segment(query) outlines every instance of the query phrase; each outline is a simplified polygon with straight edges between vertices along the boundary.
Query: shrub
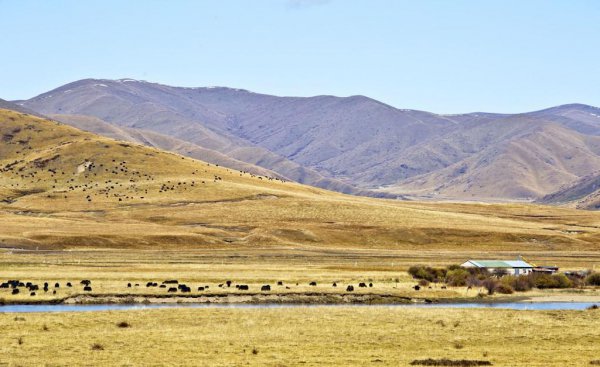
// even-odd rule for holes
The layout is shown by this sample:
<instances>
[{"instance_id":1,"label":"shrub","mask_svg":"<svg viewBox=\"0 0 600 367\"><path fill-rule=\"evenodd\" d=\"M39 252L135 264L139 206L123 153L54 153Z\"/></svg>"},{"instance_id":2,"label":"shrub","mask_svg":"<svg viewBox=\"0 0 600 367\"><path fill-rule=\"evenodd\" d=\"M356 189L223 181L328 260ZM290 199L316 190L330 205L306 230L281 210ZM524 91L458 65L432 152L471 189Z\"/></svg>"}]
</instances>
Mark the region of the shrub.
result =
<instances>
[{"instance_id":1,"label":"shrub","mask_svg":"<svg viewBox=\"0 0 600 367\"><path fill-rule=\"evenodd\" d=\"M600 286L600 273L591 273L591 274L587 276L585 280L586 284L594 286Z\"/></svg>"},{"instance_id":2,"label":"shrub","mask_svg":"<svg viewBox=\"0 0 600 367\"><path fill-rule=\"evenodd\" d=\"M488 294L489 295L493 295L499 286L499 282L496 279L490 278L486 279L482 282L483 287L487 290Z\"/></svg>"},{"instance_id":3,"label":"shrub","mask_svg":"<svg viewBox=\"0 0 600 367\"><path fill-rule=\"evenodd\" d=\"M419 285L424 287L429 286L430 282L425 279L420 279L418 283Z\"/></svg>"},{"instance_id":4,"label":"shrub","mask_svg":"<svg viewBox=\"0 0 600 367\"><path fill-rule=\"evenodd\" d=\"M429 282L437 282L445 277L447 271L445 269L428 267L420 266L413 266L408 269L408 272L413 278L426 280Z\"/></svg>"},{"instance_id":5,"label":"shrub","mask_svg":"<svg viewBox=\"0 0 600 367\"><path fill-rule=\"evenodd\" d=\"M531 290L534 286L533 276L519 275L521 276L515 277L514 282L511 286L515 291L522 292Z\"/></svg>"},{"instance_id":6,"label":"shrub","mask_svg":"<svg viewBox=\"0 0 600 367\"><path fill-rule=\"evenodd\" d=\"M498 293L505 294L510 294L514 293L514 289L509 285L508 285L501 283L499 284L498 285L496 290Z\"/></svg>"},{"instance_id":7,"label":"shrub","mask_svg":"<svg viewBox=\"0 0 600 367\"><path fill-rule=\"evenodd\" d=\"M467 285L467 280L471 274L470 273L470 272L462 268L457 269L453 270L447 272L446 279L446 283L447 283L452 286L463 286Z\"/></svg>"},{"instance_id":8,"label":"shrub","mask_svg":"<svg viewBox=\"0 0 600 367\"><path fill-rule=\"evenodd\" d=\"M95 350L99 351L104 350L104 346L98 343L94 343L93 345L92 343L91 349L94 350Z\"/></svg>"},{"instance_id":9,"label":"shrub","mask_svg":"<svg viewBox=\"0 0 600 367\"><path fill-rule=\"evenodd\" d=\"M557 288L567 288L572 287L573 283L566 275L562 274L555 274L551 275L547 274L533 274L532 276L533 282L536 287L540 289Z\"/></svg>"}]
</instances>

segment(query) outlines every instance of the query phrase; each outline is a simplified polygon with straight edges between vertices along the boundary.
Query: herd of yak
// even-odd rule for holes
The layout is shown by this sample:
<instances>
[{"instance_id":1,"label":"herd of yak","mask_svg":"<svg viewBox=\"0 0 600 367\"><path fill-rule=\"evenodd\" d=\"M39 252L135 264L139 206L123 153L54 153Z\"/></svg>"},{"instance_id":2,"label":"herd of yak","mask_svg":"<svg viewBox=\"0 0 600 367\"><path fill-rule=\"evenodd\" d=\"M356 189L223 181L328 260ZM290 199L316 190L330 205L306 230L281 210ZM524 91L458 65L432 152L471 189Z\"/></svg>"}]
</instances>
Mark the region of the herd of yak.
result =
<instances>
[{"instance_id":1,"label":"herd of yak","mask_svg":"<svg viewBox=\"0 0 600 367\"><path fill-rule=\"evenodd\" d=\"M29 282L25 282L18 280L10 280L0 283L0 290L5 289L10 291L12 295L17 295L23 292L29 292L30 296L36 296L40 291L40 285ZM178 292L185 293L191 293L193 289L189 286L176 280L165 280L160 285L156 282L147 282L145 287L150 288L154 287L163 288L169 293L174 293ZM60 283L56 282L50 290L51 284L44 282L42 289L45 294L51 290L52 294L56 294L57 289L61 287ZM84 292L92 292L91 280L81 280L79 284L82 288ZM246 284L236 284L235 288L240 291L246 291L250 290L250 286ZM229 288L234 284L230 279L225 282L217 286L220 288ZM271 291L271 285L266 284L260 287L261 292L267 292ZM373 287L373 283L368 283L360 282L358 285L359 288ZM209 285L205 285L197 287L197 291L201 292L209 289ZM127 283L127 288L139 287L140 283ZM345 291L350 292L354 291L354 285L348 285ZM64 285L68 288L73 288L73 283L68 282ZM317 282L311 281L308 286L317 286ZM277 286L283 287L284 283L278 280ZM333 282L331 287L337 287L337 283ZM289 285L284 288L290 289ZM300 285L296 282L296 286Z\"/></svg>"},{"instance_id":2,"label":"herd of yak","mask_svg":"<svg viewBox=\"0 0 600 367\"><path fill-rule=\"evenodd\" d=\"M170 293L174 293L178 292L185 293L191 293L192 288L183 283L181 283L177 280L165 280L160 285L155 282L148 282L146 285L147 288L154 287L165 288ZM246 291L250 290L250 286L246 284L236 284L235 288L240 291ZM230 280L227 281L218 285L219 288L230 288L234 283ZM262 285L260 290L263 292L267 292L271 291L271 285ZM361 288L373 287L373 283L367 284L362 282L357 285ZM209 285L205 285L197 287L197 291L204 291L209 289ZM354 285L347 285L346 291L350 292L354 291ZM139 284L128 283L127 288L139 287ZM317 282L309 282L309 286L317 286ZM283 287L284 285L282 281L278 281L277 286ZM332 283L332 287L337 287L337 282ZM291 287L285 286L287 290ZM296 287L300 284L296 283Z\"/></svg>"},{"instance_id":3,"label":"herd of yak","mask_svg":"<svg viewBox=\"0 0 600 367\"><path fill-rule=\"evenodd\" d=\"M40 286L31 282L23 282L19 280L9 280L6 282L0 283L0 289L9 289L12 295L17 295L21 293L21 289L27 290L30 294L30 296L36 296L36 292L40 292ZM91 281L89 280L82 280L79 284L83 287L83 291L88 292L92 292ZM44 282L42 290L43 289L44 293L48 293L50 289L50 285L48 282ZM60 283L56 282L52 290L52 294L56 294L56 289L60 288ZM72 282L67 282L65 287L72 288L73 286Z\"/></svg>"}]
</instances>

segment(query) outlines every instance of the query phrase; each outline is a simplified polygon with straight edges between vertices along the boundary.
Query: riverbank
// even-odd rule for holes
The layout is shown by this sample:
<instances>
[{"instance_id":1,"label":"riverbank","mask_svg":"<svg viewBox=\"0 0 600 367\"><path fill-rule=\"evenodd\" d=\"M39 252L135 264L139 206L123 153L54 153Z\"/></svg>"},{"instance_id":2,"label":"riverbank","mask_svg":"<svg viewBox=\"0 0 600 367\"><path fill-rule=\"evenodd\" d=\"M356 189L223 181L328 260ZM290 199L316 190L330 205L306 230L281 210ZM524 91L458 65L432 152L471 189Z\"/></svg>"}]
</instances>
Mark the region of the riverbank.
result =
<instances>
[{"instance_id":1,"label":"riverbank","mask_svg":"<svg viewBox=\"0 0 600 367\"><path fill-rule=\"evenodd\" d=\"M237 293L173 295L167 294L77 294L63 298L45 300L1 299L0 306L5 305L103 305L122 304L126 305L183 304L245 305L408 305L431 304L437 305L476 304L534 303L562 302L587 303L600 303L600 295L550 295L529 297L525 294L514 296L479 297L431 298L407 297L390 294L368 293L327 293L312 292L308 293Z\"/></svg>"}]
</instances>

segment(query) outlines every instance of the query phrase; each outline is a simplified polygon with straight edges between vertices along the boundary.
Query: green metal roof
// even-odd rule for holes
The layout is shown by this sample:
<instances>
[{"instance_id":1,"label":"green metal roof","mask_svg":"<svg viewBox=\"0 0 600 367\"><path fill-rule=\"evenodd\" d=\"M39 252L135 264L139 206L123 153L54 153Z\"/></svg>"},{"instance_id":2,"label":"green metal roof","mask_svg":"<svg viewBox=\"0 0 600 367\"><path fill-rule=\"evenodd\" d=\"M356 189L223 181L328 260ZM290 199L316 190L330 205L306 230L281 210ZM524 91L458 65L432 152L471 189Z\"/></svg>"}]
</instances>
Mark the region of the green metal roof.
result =
<instances>
[{"instance_id":1,"label":"green metal roof","mask_svg":"<svg viewBox=\"0 0 600 367\"><path fill-rule=\"evenodd\" d=\"M485 268L527 268L534 267L526 262L521 260L513 261L489 260L469 260L469 262L478 267Z\"/></svg>"}]
</instances>

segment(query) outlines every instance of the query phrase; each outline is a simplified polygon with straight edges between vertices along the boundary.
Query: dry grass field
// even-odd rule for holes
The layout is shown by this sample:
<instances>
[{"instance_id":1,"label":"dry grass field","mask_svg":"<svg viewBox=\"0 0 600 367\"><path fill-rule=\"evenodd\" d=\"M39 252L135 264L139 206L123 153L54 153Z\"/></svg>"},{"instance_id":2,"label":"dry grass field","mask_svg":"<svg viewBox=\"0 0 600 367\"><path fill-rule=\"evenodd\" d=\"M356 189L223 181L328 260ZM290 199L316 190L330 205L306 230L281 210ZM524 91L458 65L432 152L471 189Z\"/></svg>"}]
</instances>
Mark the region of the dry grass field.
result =
<instances>
[{"instance_id":1,"label":"dry grass field","mask_svg":"<svg viewBox=\"0 0 600 367\"><path fill-rule=\"evenodd\" d=\"M50 121L7 110L0 110L0 247L38 249L107 248L184 249L248 249L273 246L280 248L311 250L315 249L400 250L512 251L597 251L600 243L600 213L526 204L429 203L374 199L344 195L289 182L255 176L139 145L107 139Z\"/></svg>"},{"instance_id":2,"label":"dry grass field","mask_svg":"<svg viewBox=\"0 0 600 367\"><path fill-rule=\"evenodd\" d=\"M489 361L495 366L589 366L591 361L600 358L600 318L597 310L583 311L512 311L504 310L412 309L388 307L340 307L246 309L178 309L40 314L0 314L0 364L14 366L102 365L109 366L407 366L414 360L428 359L475 360Z\"/></svg>"},{"instance_id":3,"label":"dry grass field","mask_svg":"<svg viewBox=\"0 0 600 367\"><path fill-rule=\"evenodd\" d=\"M272 294L291 295L314 293L340 296L348 284L373 283L373 288L356 288L354 295L374 294L415 299L451 300L477 297L477 290L426 288L416 292L406 270L410 265L446 265L459 263L468 258L513 258L520 254L534 263L573 269L600 269L600 213L526 204L445 203L406 202L349 196L224 168L143 146L106 139L49 121L0 109L0 278L50 283L50 292L11 294L9 290L0 290L0 302L10 303L61 300L83 294L78 280L91 279L94 295L125 296L142 301L165 293L165 289L145 287L146 282L177 279L194 287L209 285L205 293L228 295L236 291L217 286L228 280L247 285L256 294L264 283L273 286ZM415 359L438 358L490 360L496 366L583 366L600 357L598 312L533 312L486 310L448 310L343 307L256 309L182 309L60 314L0 314L0 365L104 365L125 366L174 365L239 366L407 365ZM511 297L598 297L595 289L571 291L533 291ZM116 326L126 321L131 327Z\"/></svg>"},{"instance_id":4,"label":"dry grass field","mask_svg":"<svg viewBox=\"0 0 600 367\"><path fill-rule=\"evenodd\" d=\"M43 302L68 299L72 302L82 295L87 294L79 283L82 279L92 280L93 296L116 296L96 299L100 302L270 302L308 302L303 296L309 293L316 296L309 301L314 303L353 302L352 298L342 301L327 296L348 294L345 287L352 284L355 288L353 295L378 295L386 298L366 302L400 302L433 300L438 301L455 301L459 299L478 299L479 289L468 290L464 287L449 287L443 290L440 284L417 291L412 288L416 283L406 272L408 266L416 264L445 265L458 263L466 258L473 257L477 253L386 251L331 250L325 251L266 247L250 249L172 250L155 251L145 250L112 250L0 251L0 281L16 279L37 284L49 283L49 292L38 291L34 297L25 291L13 296L10 289L0 289L0 303ZM546 263L557 263L569 269L600 268L600 253L555 253L527 253L529 259ZM578 300L584 297L600 303L600 290L589 288L519 292L509 295L486 296L485 300L558 297L562 300ZM168 299L160 298L169 295L166 288L146 287L147 282L161 282L170 279L175 279L190 286L193 291L187 295L178 292ZM249 285L249 291L241 292L234 288L236 284ZM268 283L273 289L269 292L261 292L260 287ZM360 282L373 283L373 287L358 288ZM234 283L230 288L217 286L230 280ZM490 256L506 256L505 252L486 254ZM203 292L196 289L201 287L209 286ZM74 287L64 287L70 281ZM318 286L309 286L314 281ZM59 289L53 286L59 282ZM231 297L214 297L224 295Z\"/></svg>"}]
</instances>

